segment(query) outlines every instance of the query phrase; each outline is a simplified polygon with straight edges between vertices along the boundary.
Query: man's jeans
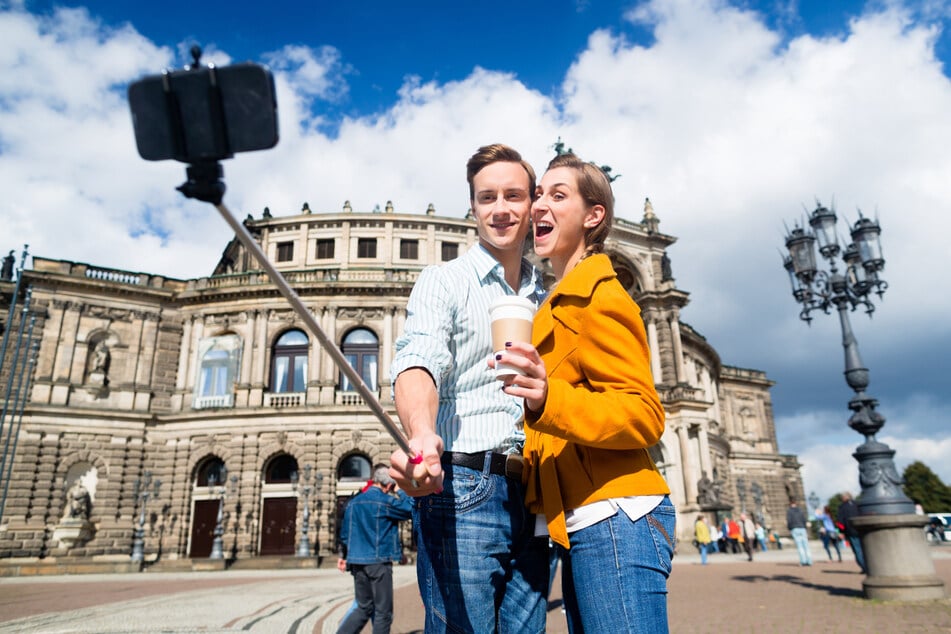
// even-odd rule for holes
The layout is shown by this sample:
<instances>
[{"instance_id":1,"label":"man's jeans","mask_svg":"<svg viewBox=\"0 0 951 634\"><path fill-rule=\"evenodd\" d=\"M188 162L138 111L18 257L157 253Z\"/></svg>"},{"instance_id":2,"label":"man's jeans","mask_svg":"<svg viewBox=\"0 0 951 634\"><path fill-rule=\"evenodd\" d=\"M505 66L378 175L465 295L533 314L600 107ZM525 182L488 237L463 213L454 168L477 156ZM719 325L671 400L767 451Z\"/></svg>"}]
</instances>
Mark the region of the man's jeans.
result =
<instances>
[{"instance_id":1,"label":"man's jeans","mask_svg":"<svg viewBox=\"0 0 951 634\"><path fill-rule=\"evenodd\" d=\"M570 633L634 633L655 634L668 632L667 603L667 584L674 549L675 509L666 496L664 501L647 515L633 522L620 509L614 516L570 534L571 549L562 551L563 572L562 587Z\"/></svg>"},{"instance_id":2,"label":"man's jeans","mask_svg":"<svg viewBox=\"0 0 951 634\"><path fill-rule=\"evenodd\" d=\"M699 543L698 546L701 558L701 563L706 566L707 560L707 556L709 544Z\"/></svg>"},{"instance_id":3,"label":"man's jeans","mask_svg":"<svg viewBox=\"0 0 951 634\"><path fill-rule=\"evenodd\" d=\"M373 619L373 634L389 633L393 617L393 587L392 562L383 564L351 565L351 573L354 578L356 608L348 612L346 617L337 630L337 634L356 634L362 631L364 626L368 620Z\"/></svg>"},{"instance_id":4,"label":"man's jeans","mask_svg":"<svg viewBox=\"0 0 951 634\"><path fill-rule=\"evenodd\" d=\"M418 549L417 573L421 596L426 610L425 633L464 632L475 634L541 633L545 631L549 574L549 550L547 537L534 537L534 516L528 513L524 505L524 487L518 482L499 475L488 474L488 459L485 470L481 472L458 466L445 466L444 492L417 499L414 515Z\"/></svg>"},{"instance_id":5,"label":"man's jeans","mask_svg":"<svg viewBox=\"0 0 951 634\"><path fill-rule=\"evenodd\" d=\"M867 568L864 559L864 555L860 538L857 536L846 536L852 549L857 563L861 569L863 573L867 574Z\"/></svg>"},{"instance_id":6,"label":"man's jeans","mask_svg":"<svg viewBox=\"0 0 951 634\"><path fill-rule=\"evenodd\" d=\"M802 527L791 529L791 533L797 549L801 566L802 565L812 565L812 560L808 540L807 529Z\"/></svg>"}]
</instances>

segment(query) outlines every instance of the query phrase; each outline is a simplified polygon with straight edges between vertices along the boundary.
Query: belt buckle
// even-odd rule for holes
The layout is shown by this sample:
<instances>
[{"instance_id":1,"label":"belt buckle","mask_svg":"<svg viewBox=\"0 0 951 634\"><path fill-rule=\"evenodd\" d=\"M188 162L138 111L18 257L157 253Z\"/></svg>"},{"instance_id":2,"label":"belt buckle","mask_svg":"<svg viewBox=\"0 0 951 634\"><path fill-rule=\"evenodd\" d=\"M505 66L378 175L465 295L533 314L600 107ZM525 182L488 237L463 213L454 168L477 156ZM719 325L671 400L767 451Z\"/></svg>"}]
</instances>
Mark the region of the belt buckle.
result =
<instances>
[{"instance_id":1,"label":"belt buckle","mask_svg":"<svg viewBox=\"0 0 951 634\"><path fill-rule=\"evenodd\" d=\"M524 464L524 457L520 454L507 454L505 461L505 476L514 480L521 481Z\"/></svg>"}]
</instances>

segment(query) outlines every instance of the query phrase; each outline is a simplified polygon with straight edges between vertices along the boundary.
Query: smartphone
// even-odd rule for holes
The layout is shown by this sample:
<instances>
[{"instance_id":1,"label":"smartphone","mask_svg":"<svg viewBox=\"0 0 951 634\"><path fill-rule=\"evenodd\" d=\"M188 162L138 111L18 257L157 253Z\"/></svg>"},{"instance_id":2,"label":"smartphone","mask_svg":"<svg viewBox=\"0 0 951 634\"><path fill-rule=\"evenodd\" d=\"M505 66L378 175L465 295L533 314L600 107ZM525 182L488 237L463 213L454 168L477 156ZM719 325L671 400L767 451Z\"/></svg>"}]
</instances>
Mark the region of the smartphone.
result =
<instances>
[{"instance_id":1,"label":"smartphone","mask_svg":"<svg viewBox=\"0 0 951 634\"><path fill-rule=\"evenodd\" d=\"M249 62L219 67L203 66L146 77L130 84L128 94L138 152L143 159L156 161L172 159L191 164L213 162L232 157L235 153L273 148L278 142L277 110L273 76L266 67Z\"/></svg>"}]
</instances>

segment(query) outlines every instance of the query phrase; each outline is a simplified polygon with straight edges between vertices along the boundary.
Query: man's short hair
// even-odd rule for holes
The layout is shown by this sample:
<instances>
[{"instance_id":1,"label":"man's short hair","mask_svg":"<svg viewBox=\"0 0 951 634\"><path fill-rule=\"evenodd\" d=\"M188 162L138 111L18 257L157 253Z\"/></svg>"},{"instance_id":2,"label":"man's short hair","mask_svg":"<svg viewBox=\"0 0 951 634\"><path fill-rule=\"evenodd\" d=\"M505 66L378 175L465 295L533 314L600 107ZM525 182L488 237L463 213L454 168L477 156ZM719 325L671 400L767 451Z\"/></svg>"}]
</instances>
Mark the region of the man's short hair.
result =
<instances>
[{"instance_id":1,"label":"man's short hair","mask_svg":"<svg viewBox=\"0 0 951 634\"><path fill-rule=\"evenodd\" d=\"M474 201L475 197L474 184L474 179L477 173L487 166L497 162L510 162L520 164L528 176L528 196L534 200L536 184L536 175L531 165L521 157L520 153L509 146L500 143L496 143L480 147L474 155L467 161L467 178L470 194L470 202Z\"/></svg>"},{"instance_id":2,"label":"man's short hair","mask_svg":"<svg viewBox=\"0 0 951 634\"><path fill-rule=\"evenodd\" d=\"M372 479L373 483L378 484L384 487L395 484L395 480L388 473L389 469L385 466L379 466L374 469Z\"/></svg>"}]
</instances>

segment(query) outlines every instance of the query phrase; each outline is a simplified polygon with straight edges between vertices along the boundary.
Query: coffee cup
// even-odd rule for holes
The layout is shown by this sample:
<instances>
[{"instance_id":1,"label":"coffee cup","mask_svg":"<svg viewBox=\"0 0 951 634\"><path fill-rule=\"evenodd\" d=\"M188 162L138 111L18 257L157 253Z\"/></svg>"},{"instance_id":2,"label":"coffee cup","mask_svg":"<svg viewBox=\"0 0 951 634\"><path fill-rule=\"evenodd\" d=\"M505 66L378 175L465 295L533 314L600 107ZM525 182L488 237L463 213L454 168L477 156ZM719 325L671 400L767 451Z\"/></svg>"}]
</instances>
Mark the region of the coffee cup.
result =
<instances>
[{"instance_id":1,"label":"coffee cup","mask_svg":"<svg viewBox=\"0 0 951 634\"><path fill-rule=\"evenodd\" d=\"M504 295L494 300L490 306L489 311L491 323L493 350L495 355L506 352L506 342L531 342L532 329L535 307L531 301L524 297L512 295ZM515 374L523 374L522 370L497 361L495 373L498 379Z\"/></svg>"}]
</instances>

